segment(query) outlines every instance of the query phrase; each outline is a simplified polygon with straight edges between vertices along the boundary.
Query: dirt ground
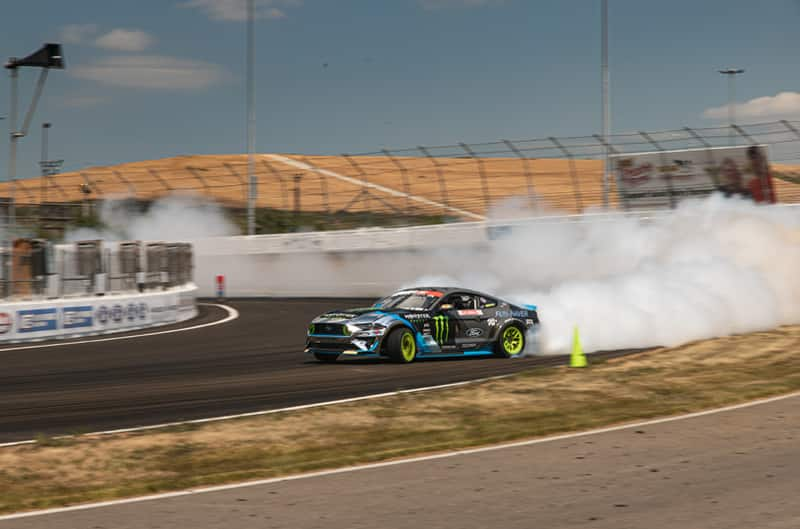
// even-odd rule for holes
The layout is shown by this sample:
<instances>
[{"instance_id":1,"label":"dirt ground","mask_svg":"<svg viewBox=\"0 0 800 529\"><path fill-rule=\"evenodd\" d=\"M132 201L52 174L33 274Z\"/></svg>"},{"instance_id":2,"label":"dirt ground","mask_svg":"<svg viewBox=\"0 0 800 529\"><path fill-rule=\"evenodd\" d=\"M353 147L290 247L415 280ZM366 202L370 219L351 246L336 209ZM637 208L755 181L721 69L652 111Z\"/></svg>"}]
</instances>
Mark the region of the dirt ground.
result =
<instances>
[{"instance_id":1,"label":"dirt ground","mask_svg":"<svg viewBox=\"0 0 800 529\"><path fill-rule=\"evenodd\" d=\"M490 158L445 158L366 156L319 156L285 155L290 158L329 172L302 170L267 155L257 155L255 167L258 184L258 207L330 213L339 211L358 212L372 211L427 215L459 216L453 209L463 210L478 215L485 215L489 209L511 198L535 209L553 209L570 213L580 212L602 205L602 162L597 160ZM247 157L243 155L193 155L90 168L77 172L67 172L53 177L17 180L15 194L19 203L74 202L89 198L132 197L149 200L174 193L193 193L211 197L222 204L235 207L245 207L247 194ZM776 187L779 200L785 202L800 202L800 184L776 178ZM360 182L379 185L432 202L423 203L364 186ZM4 183L0 185L0 195L8 195L12 184ZM779 166L782 172L800 171L793 166ZM613 181L611 191L612 206L617 206ZM330 173L356 179L356 183L335 177ZM535 195L538 199L531 202L527 197Z\"/></svg>"}]
</instances>

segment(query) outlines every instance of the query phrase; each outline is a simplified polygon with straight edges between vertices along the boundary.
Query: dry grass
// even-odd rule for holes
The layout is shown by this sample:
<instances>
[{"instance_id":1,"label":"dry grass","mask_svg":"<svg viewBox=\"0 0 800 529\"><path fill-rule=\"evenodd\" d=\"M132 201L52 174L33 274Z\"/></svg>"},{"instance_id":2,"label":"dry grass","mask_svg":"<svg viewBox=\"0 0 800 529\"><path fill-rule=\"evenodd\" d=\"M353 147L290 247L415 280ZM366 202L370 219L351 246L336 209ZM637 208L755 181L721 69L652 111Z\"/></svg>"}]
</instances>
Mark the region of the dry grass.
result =
<instances>
[{"instance_id":1,"label":"dry grass","mask_svg":"<svg viewBox=\"0 0 800 529\"><path fill-rule=\"evenodd\" d=\"M0 513L273 476L532 437L650 417L685 412L800 389L800 325L771 331L717 339L592 365L583 371L564 368L536 369L508 378L445 391L404 395L351 404L149 432L63 439L44 439L38 444L0 449Z\"/></svg>"},{"instance_id":2,"label":"dry grass","mask_svg":"<svg viewBox=\"0 0 800 529\"><path fill-rule=\"evenodd\" d=\"M421 157L398 157L402 170L392 159L382 156L363 156L353 157L359 167L354 167L345 157L288 155L292 159L323 169L481 215L491 206L511 197L527 196L534 190L544 207L575 213L602 205L602 162L595 160L574 160L574 176L569 161L564 159L452 158L438 158L435 166L429 159ZM175 193L190 192L208 196L223 204L234 207L245 207L247 194L247 160L245 155L196 155L137 162L64 173L45 180L43 195L42 178L18 180L16 195L19 202L35 204L41 201L73 202L82 200L81 185L86 183L94 190L92 197L119 197L128 196L149 200ZM336 212L395 211L425 215L453 214L441 206L425 205L376 190L364 194L364 186L312 171L304 171L259 154L256 164L259 194L258 206L286 210L294 209L294 191L298 186L301 191L299 209L306 212ZM800 201L800 183L776 179L777 195L782 202ZM781 172L795 174L799 170L793 166L780 166ZM0 197L9 194L9 183L0 185ZM612 181L612 201L616 199Z\"/></svg>"}]
</instances>

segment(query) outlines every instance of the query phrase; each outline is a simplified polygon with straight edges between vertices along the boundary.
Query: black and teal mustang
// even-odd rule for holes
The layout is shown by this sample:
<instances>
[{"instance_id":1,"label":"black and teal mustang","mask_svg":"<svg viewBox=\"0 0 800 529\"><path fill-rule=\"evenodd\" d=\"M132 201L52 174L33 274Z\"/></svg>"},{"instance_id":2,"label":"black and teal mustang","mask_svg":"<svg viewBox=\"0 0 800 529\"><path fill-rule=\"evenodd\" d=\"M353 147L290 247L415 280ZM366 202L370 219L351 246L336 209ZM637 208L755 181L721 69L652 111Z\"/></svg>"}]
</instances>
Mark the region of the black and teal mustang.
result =
<instances>
[{"instance_id":1,"label":"black and teal mustang","mask_svg":"<svg viewBox=\"0 0 800 529\"><path fill-rule=\"evenodd\" d=\"M521 355L525 351L527 337L539 324L537 307L533 305L518 306L479 292L458 288L420 287L400 290L378 301L371 307L327 312L315 318L309 325L305 352L322 362L332 362L341 357L384 358L400 363L408 363L420 358L467 356L487 356L512 357Z\"/></svg>"}]
</instances>

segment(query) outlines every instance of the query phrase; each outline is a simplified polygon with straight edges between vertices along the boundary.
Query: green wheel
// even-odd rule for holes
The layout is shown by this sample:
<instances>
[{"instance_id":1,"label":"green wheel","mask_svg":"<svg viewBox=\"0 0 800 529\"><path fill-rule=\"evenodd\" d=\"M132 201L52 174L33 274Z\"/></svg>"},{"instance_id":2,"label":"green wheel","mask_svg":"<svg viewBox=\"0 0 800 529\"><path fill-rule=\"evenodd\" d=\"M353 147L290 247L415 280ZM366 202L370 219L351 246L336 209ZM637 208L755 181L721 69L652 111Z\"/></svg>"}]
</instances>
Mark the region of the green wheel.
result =
<instances>
[{"instance_id":1,"label":"green wheel","mask_svg":"<svg viewBox=\"0 0 800 529\"><path fill-rule=\"evenodd\" d=\"M386 354L392 362L401 363L410 363L416 358L417 350L416 341L413 332L409 329L404 327L395 330L387 337L386 348Z\"/></svg>"},{"instance_id":2,"label":"green wheel","mask_svg":"<svg viewBox=\"0 0 800 529\"><path fill-rule=\"evenodd\" d=\"M497 356L508 358L520 355L525 350L525 331L518 325L512 323L501 331L498 338L495 349Z\"/></svg>"}]
</instances>

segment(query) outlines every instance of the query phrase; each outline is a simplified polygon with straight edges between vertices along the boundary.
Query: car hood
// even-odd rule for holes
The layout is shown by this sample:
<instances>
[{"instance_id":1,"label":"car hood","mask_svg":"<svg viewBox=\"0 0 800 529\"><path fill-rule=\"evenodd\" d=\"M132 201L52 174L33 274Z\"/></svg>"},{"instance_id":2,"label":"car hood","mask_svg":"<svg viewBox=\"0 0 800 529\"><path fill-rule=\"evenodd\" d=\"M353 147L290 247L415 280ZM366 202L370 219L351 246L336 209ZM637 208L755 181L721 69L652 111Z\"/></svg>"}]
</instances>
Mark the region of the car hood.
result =
<instances>
[{"instance_id":1,"label":"car hood","mask_svg":"<svg viewBox=\"0 0 800 529\"><path fill-rule=\"evenodd\" d=\"M312 323L370 323L391 315L405 317L412 314L429 314L425 310L389 310L372 307L341 310L336 310L325 313L314 319Z\"/></svg>"}]
</instances>

